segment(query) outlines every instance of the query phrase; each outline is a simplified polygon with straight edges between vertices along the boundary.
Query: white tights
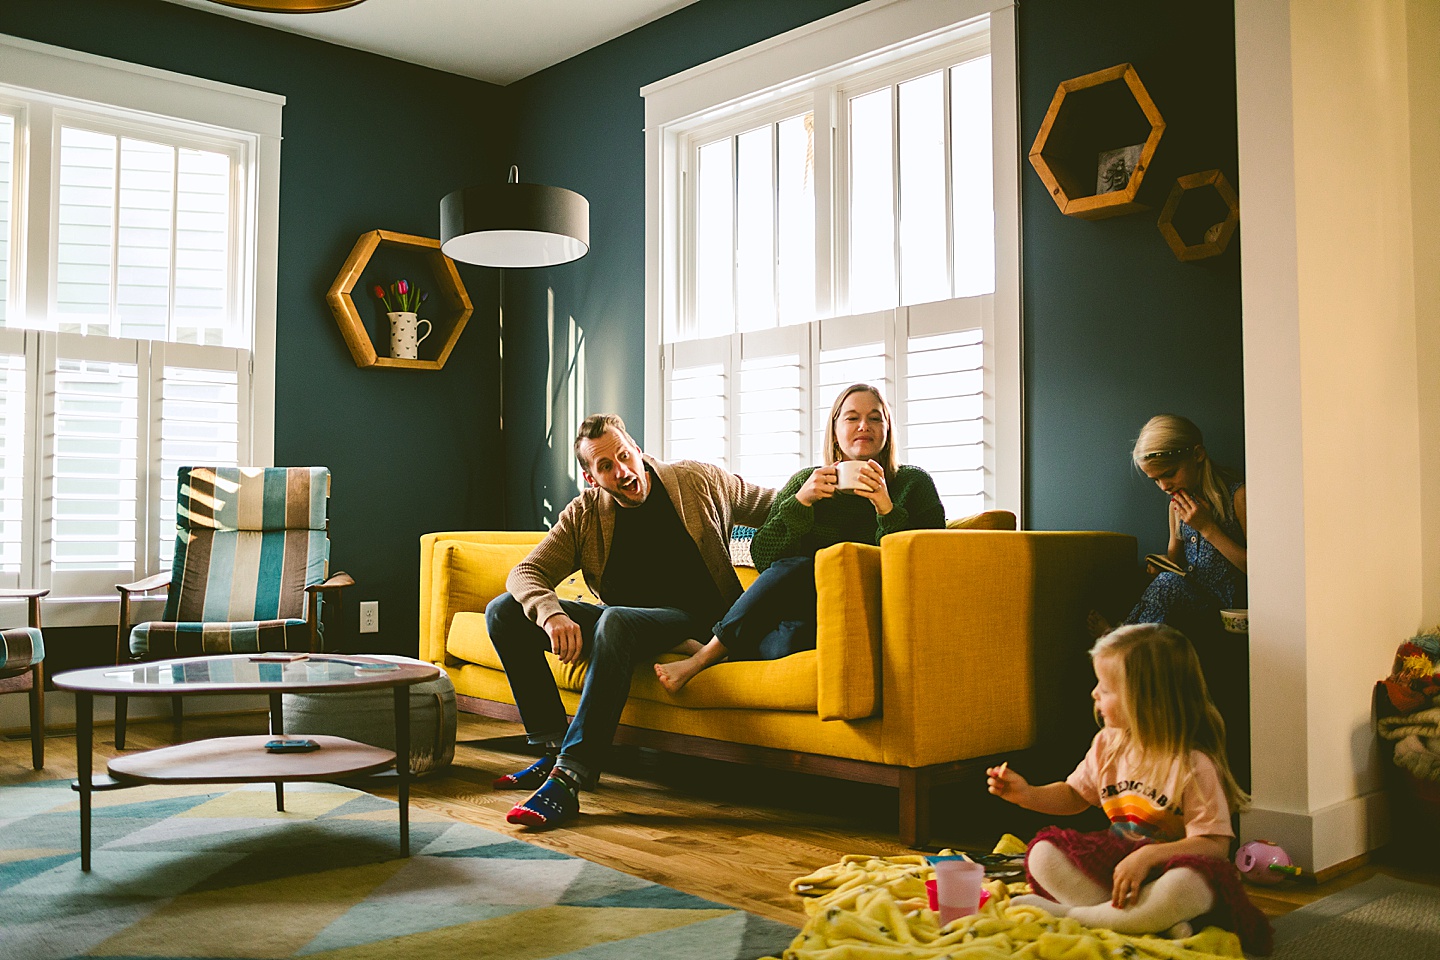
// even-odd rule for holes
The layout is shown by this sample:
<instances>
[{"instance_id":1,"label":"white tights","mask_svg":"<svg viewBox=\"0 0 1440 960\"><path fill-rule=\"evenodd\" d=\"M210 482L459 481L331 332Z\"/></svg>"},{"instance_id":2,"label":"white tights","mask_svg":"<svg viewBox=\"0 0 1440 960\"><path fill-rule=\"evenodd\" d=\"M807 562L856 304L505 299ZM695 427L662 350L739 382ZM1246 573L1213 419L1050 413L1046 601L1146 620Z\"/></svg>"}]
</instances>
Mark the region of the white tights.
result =
<instances>
[{"instance_id":1,"label":"white tights","mask_svg":"<svg viewBox=\"0 0 1440 960\"><path fill-rule=\"evenodd\" d=\"M1013 898L1012 903L1040 907L1055 916L1068 916L1085 925L1127 934L1162 933L1209 911L1214 905L1214 895L1207 880L1195 870L1181 867L1168 870L1153 882L1143 885L1135 903L1122 909L1111 906L1111 889L1098 884L1073 864L1063 851L1048 841L1040 841L1030 849L1028 864L1031 874L1056 900L1030 895Z\"/></svg>"}]
</instances>

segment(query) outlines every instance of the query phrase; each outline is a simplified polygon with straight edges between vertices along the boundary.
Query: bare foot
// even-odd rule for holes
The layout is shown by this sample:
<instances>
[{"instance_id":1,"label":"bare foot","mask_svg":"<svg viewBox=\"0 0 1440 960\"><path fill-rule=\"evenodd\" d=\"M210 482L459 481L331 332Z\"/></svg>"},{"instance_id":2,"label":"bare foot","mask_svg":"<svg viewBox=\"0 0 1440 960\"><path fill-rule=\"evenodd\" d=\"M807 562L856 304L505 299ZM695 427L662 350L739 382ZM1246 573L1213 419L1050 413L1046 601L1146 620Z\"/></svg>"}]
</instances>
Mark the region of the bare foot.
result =
<instances>
[{"instance_id":1,"label":"bare foot","mask_svg":"<svg viewBox=\"0 0 1440 960\"><path fill-rule=\"evenodd\" d=\"M684 655L688 657L692 656L702 650L703 646L698 640L692 639L687 639L670 650L669 652Z\"/></svg>"},{"instance_id":2,"label":"bare foot","mask_svg":"<svg viewBox=\"0 0 1440 960\"><path fill-rule=\"evenodd\" d=\"M1086 619L1086 626L1091 638L1097 640L1111 632L1115 628L1099 611L1091 610Z\"/></svg>"},{"instance_id":3,"label":"bare foot","mask_svg":"<svg viewBox=\"0 0 1440 960\"><path fill-rule=\"evenodd\" d=\"M654 664L654 670L661 685L669 692L673 694L678 693L694 675L704 668L693 656L684 660L671 662Z\"/></svg>"}]
</instances>

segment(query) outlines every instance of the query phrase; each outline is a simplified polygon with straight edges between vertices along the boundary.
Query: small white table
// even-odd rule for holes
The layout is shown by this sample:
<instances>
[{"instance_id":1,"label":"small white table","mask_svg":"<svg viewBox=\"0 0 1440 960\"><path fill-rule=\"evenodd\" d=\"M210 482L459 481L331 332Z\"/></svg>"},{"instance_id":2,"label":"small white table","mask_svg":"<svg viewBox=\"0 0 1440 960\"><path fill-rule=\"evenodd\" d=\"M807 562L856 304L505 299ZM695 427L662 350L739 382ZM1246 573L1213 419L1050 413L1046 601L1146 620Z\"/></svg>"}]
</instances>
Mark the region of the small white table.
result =
<instances>
[{"instance_id":1,"label":"small white table","mask_svg":"<svg viewBox=\"0 0 1440 960\"><path fill-rule=\"evenodd\" d=\"M284 811L284 782L333 781L395 769L398 791L401 856L409 856L408 799L410 764L395 762L397 756L409 757L409 686L434 679L440 671L434 665L418 663L397 664L371 657L315 654L299 661L277 662L239 654L75 670L54 676L55 687L75 693L77 733L77 778L74 787L80 795L81 869L89 872L91 860L91 798L96 786L121 787L150 783L275 783L277 809ZM93 699L94 695L159 696L234 694L261 693L269 695L271 735L216 738L117 756L107 764L112 783L100 785L93 778ZM393 688L396 750L392 751L333 736L311 736L321 747L311 752L275 753L265 750L265 742L284 733L282 698L285 693L345 692ZM369 664L385 665L371 670Z\"/></svg>"}]
</instances>

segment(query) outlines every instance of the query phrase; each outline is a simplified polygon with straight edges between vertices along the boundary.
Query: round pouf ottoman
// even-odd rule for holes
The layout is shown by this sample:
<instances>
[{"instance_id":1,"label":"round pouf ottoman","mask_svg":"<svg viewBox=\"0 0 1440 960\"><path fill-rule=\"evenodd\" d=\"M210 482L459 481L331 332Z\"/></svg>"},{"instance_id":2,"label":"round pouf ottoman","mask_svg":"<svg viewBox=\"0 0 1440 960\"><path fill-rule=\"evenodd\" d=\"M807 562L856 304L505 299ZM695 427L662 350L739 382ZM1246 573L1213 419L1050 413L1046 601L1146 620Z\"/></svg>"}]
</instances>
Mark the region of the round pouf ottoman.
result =
<instances>
[{"instance_id":1,"label":"round pouf ottoman","mask_svg":"<svg viewBox=\"0 0 1440 960\"><path fill-rule=\"evenodd\" d=\"M395 694L389 689L356 692L284 695L282 705L284 730L287 735L332 735L391 750L395 748L393 703ZM442 671L436 679L410 686L410 769L414 776L445 769L453 762L457 727L457 715L454 688L447 674ZM420 664L424 661L393 655L365 655L398 663Z\"/></svg>"}]
</instances>

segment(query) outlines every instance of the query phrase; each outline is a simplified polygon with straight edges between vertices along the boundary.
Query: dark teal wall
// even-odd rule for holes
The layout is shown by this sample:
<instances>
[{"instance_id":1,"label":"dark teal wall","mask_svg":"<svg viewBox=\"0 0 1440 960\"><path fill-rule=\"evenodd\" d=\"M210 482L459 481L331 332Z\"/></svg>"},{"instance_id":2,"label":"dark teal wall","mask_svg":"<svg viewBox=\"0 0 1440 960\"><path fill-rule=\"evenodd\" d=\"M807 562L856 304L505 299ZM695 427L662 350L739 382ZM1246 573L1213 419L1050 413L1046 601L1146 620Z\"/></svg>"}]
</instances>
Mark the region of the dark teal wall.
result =
<instances>
[{"instance_id":1,"label":"dark teal wall","mask_svg":"<svg viewBox=\"0 0 1440 960\"><path fill-rule=\"evenodd\" d=\"M329 640L342 649L415 651L418 602L418 539L425 531L495 528L504 523L492 493L499 472L497 313L498 287L496 272L465 267L461 274L477 309L442 371L357 369L324 300L326 292L360 234L377 228L437 237L439 199L455 187L505 173L513 125L504 89L156 0L5 0L0 5L0 33L284 95L277 323L276 464L324 464L333 471L331 509L332 567L356 576ZM382 629L378 637L356 637L357 603L379 599ZM381 355L389 350L375 300L356 294L361 315L371 319ZM102 650L114 637L101 632L81 638Z\"/></svg>"},{"instance_id":2,"label":"dark teal wall","mask_svg":"<svg viewBox=\"0 0 1440 960\"><path fill-rule=\"evenodd\" d=\"M381 647L414 650L419 534L439 529L537 528L571 497L568 435L545 439L546 394L563 387L566 318L582 325L587 345L586 409L616 411L644 435L644 182L642 86L853 5L854 0L705 0L504 89L284 34L155 0L3 0L0 32L284 94L276 461L327 464L334 470L334 562L361 581L346 599L340 642L352 645L357 600L382 600ZM1243 453L1238 233L1222 257L1191 263L1177 262L1155 228L1155 211L1092 223L1061 216L1028 164L1021 165L1027 510L1030 527L1114 529L1139 535L1147 550L1163 545L1163 503L1127 463L1131 438L1149 415L1169 409L1201 423L1219 460L1240 465ZM578 262L550 269L506 272L506 430L497 430L497 272L461 268L478 311L442 372L355 369L322 297L357 236L376 227L436 236L438 197L460 185L503 176L513 161L525 180L573 188L591 201L592 253ZM1025 0L1018 21L1022 153L1027 152L1059 81L1123 62L1133 62L1169 124L1149 178L1156 208L1176 175L1219 166L1237 187L1233 15L1227 0L1122 5L1106 0ZM561 362L547 386L551 301Z\"/></svg>"},{"instance_id":3,"label":"dark teal wall","mask_svg":"<svg viewBox=\"0 0 1440 960\"><path fill-rule=\"evenodd\" d=\"M1129 453L1139 428L1156 412L1180 413L1198 422L1217 461L1243 469L1243 398L1240 273L1243 222L1222 256L1183 263L1176 259L1156 228L1157 215L1178 175L1218 168L1244 198L1238 179L1233 4L1227 0L1197 0L1183 4L1118 4L1104 0L1025 0L1019 8L1021 143L1027 154L1060 81L1125 62L1132 63L1167 125L1141 195L1154 209L1098 222L1062 216L1028 162L1021 171L1028 525L1038 529L1107 529L1136 534L1146 553L1166 545L1165 504L1162 495L1130 466Z\"/></svg>"},{"instance_id":4,"label":"dark teal wall","mask_svg":"<svg viewBox=\"0 0 1440 960\"><path fill-rule=\"evenodd\" d=\"M1150 549L1164 546L1164 507L1153 487L1130 468L1127 453L1138 429L1151 414L1171 410L1196 419L1221 462L1241 464L1243 435L1238 232L1222 257L1189 263L1177 262L1156 228L1156 215L1176 175L1219 167L1237 187L1233 9L1229 0L1199 0L1184 4L1118 4L1110 0L1023 0L1018 17L1021 153L1027 153L1059 81L1128 61L1133 63L1169 125L1150 174L1154 211L1091 223L1061 215L1028 163L1021 169L1027 524L1037 529L1108 529L1134 533ZM576 317L588 333L587 409L619 412L640 436L644 421L644 177L642 85L852 5L847 2L705 0L513 85L521 118L518 155L525 178L579 189L591 202L593 250L579 262L507 280L507 436L514 526L532 527L567 500L568 436L543 447L546 294L553 290L556 315Z\"/></svg>"}]
</instances>

